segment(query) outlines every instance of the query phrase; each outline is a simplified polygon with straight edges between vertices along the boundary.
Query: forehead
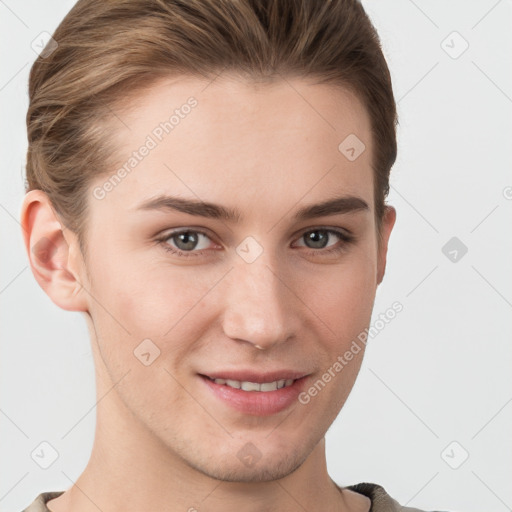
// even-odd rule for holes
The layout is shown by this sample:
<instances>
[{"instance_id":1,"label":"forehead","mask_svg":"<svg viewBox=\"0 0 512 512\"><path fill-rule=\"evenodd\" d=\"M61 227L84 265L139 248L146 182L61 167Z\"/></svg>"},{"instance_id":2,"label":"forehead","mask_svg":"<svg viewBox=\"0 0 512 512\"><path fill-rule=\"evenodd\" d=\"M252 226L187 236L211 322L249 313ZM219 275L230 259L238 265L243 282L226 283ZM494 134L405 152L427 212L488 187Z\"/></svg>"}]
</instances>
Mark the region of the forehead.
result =
<instances>
[{"instance_id":1,"label":"forehead","mask_svg":"<svg viewBox=\"0 0 512 512\"><path fill-rule=\"evenodd\" d=\"M112 124L112 138L117 160L117 167L94 183L101 186L112 176L106 203L127 209L133 208L143 200L159 194L169 193L226 203L226 195L230 196L232 203L242 201L250 206L257 197L261 206L284 205L286 197L292 203L307 195L309 199L342 193L362 195L368 204L373 205L373 181L371 165L372 146L370 121L366 109L354 93L338 86L312 83L303 79L284 79L269 83L254 83L226 76L211 80L183 77L162 79L137 94L116 111L116 119Z\"/></svg>"}]
</instances>

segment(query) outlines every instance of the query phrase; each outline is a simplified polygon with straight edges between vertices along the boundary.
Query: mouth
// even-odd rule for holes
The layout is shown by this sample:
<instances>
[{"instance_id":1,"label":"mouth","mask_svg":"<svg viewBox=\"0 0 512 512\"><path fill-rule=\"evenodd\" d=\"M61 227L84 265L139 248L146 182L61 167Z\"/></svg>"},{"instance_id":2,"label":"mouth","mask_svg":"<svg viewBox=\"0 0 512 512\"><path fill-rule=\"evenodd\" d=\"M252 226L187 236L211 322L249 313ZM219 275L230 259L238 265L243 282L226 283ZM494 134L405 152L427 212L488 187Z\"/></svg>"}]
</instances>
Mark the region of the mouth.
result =
<instances>
[{"instance_id":1,"label":"mouth","mask_svg":"<svg viewBox=\"0 0 512 512\"><path fill-rule=\"evenodd\" d=\"M227 372L209 375L197 374L206 386L207 391L212 394L220 403L245 414L260 416L272 415L290 407L293 403L297 402L297 398L304 386L307 376L303 373L285 371L266 374L257 374L253 372Z\"/></svg>"},{"instance_id":2,"label":"mouth","mask_svg":"<svg viewBox=\"0 0 512 512\"><path fill-rule=\"evenodd\" d=\"M281 379L270 382L264 382L260 383L256 382L235 380L231 379L217 378L214 379L205 375L204 377L219 385L223 385L235 389L239 389L250 392L256 391L261 392L269 392L292 386L297 379Z\"/></svg>"}]
</instances>

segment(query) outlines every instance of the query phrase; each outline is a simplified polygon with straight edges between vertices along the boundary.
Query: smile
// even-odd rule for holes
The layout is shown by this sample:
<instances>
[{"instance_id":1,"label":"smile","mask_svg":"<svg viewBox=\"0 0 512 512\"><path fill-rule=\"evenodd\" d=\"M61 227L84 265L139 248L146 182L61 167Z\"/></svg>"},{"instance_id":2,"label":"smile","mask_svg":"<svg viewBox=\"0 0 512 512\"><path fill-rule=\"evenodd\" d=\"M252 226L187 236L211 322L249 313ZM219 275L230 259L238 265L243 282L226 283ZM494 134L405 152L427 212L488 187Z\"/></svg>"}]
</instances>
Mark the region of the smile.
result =
<instances>
[{"instance_id":1,"label":"smile","mask_svg":"<svg viewBox=\"0 0 512 512\"><path fill-rule=\"evenodd\" d=\"M247 381L240 381L228 379L220 379L222 378L213 379L209 378L214 382L220 385L224 385L235 389L239 389L251 392L255 391L262 392L267 392L272 391L293 385L295 379L283 379L277 380L270 382L258 383Z\"/></svg>"},{"instance_id":2,"label":"smile","mask_svg":"<svg viewBox=\"0 0 512 512\"><path fill-rule=\"evenodd\" d=\"M274 372L267 374L259 374L252 372L220 372L216 375L209 376L202 374L198 375L206 393L224 406L243 414L258 416L267 416L279 413L298 403L298 396L305 386L308 376L303 373L286 371L282 372Z\"/></svg>"}]
</instances>

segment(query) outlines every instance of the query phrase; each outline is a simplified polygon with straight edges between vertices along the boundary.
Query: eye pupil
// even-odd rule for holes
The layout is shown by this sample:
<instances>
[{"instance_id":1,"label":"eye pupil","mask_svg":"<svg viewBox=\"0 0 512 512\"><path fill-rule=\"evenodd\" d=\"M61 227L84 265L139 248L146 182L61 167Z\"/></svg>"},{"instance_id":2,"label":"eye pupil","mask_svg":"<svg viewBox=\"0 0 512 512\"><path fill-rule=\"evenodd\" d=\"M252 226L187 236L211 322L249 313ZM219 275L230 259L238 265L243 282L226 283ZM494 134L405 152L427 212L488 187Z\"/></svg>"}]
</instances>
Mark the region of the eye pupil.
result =
<instances>
[{"instance_id":1,"label":"eye pupil","mask_svg":"<svg viewBox=\"0 0 512 512\"><path fill-rule=\"evenodd\" d=\"M315 246L312 248L324 248L326 245L328 236L326 232L321 230L315 230L317 231L312 231L307 234L306 237L310 242L316 243L320 241L320 246ZM317 235L320 233L320 236Z\"/></svg>"},{"instance_id":2,"label":"eye pupil","mask_svg":"<svg viewBox=\"0 0 512 512\"><path fill-rule=\"evenodd\" d=\"M185 247L181 247L179 248L185 250L192 249L193 249L198 240L197 239L197 234L196 234L189 232L184 232L176 235L177 239L181 242L182 242L187 246Z\"/></svg>"}]
</instances>

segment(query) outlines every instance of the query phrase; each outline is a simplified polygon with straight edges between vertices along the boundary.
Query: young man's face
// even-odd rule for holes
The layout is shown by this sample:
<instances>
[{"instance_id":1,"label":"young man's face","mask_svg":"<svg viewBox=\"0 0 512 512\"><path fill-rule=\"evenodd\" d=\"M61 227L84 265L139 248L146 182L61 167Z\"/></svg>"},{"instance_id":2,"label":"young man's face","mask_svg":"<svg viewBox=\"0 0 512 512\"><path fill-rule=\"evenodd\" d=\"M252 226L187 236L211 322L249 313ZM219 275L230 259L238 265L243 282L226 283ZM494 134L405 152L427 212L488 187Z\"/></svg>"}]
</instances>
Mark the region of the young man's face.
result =
<instances>
[{"instance_id":1,"label":"young man's face","mask_svg":"<svg viewBox=\"0 0 512 512\"><path fill-rule=\"evenodd\" d=\"M364 350L358 352L337 371L332 369L370 322L376 288L383 276L387 239L395 218L393 210L384 220L384 242L378 252L371 165L372 146L369 117L355 96L339 88L291 80L256 86L222 77L211 83L186 78L158 82L132 103L129 111L115 113L122 121L114 125L120 167L135 157L111 185L105 185L110 175L94 181L89 192L88 274L81 272L89 312L99 386L109 394L98 405L98 422L115 430L118 436L136 436L141 443L151 444L203 473L222 480L252 481L276 479L290 473L307 459L341 409L356 379ZM140 207L161 195L211 203L240 214L238 220L214 216L212 208L203 209L209 216L194 215L167 208ZM310 217L296 217L304 208L340 197L347 198L346 210L332 215L318 210ZM208 378L265 383L261 391L239 390ZM298 379L289 387L271 390L289 379ZM172 124L164 125L176 110Z\"/></svg>"}]
</instances>

